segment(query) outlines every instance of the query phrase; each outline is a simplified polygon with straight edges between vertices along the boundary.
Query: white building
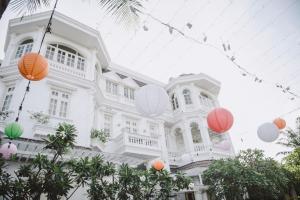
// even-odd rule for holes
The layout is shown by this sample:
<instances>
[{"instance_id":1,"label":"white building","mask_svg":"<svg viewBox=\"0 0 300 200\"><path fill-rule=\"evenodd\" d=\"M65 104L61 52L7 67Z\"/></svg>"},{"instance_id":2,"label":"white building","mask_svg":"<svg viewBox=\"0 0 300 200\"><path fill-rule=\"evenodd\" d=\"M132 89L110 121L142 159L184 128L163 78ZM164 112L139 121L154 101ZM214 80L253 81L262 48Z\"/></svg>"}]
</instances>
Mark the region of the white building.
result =
<instances>
[{"instance_id":1,"label":"white building","mask_svg":"<svg viewBox=\"0 0 300 200\"><path fill-rule=\"evenodd\" d=\"M100 153L107 159L116 163L127 162L133 166L144 162L148 164L154 159L162 159L171 171L182 171L193 178L196 186L194 190L179 194L178 199L202 199L206 199L205 193L200 193L205 188L201 181L201 173L207 166L212 159L227 157L233 155L233 150L229 134L217 135L208 130L206 122L206 115L212 108L219 105L218 98L220 83L216 80L204 74L184 74L176 78L170 78L169 82L165 84L115 64L111 61L99 32L56 11L52 23L52 34L47 34L40 53L48 59L50 70L49 75L41 81L32 82L30 91L23 105L23 109L19 121L25 129L21 139L17 140L20 158L27 158L39 151L39 139L54 130L58 122L67 122L75 124L78 130L77 149L73 156L80 155L92 155ZM2 111L12 111L7 119L1 118L0 125L2 131L6 123L14 120L28 82L18 73L17 62L21 56L30 51L37 52L47 23L51 12L44 12L38 14L10 20L5 45L5 57L0 68L0 103ZM142 117L137 111L134 104L134 92L142 86L150 83L159 85L165 88L170 97L170 106L162 116L153 119ZM91 128L102 129L110 133L110 140L104 144L90 137ZM46 124L41 124L30 118L30 112L39 112L41 111L50 115L50 121ZM225 139L230 146L219 145Z\"/></svg>"}]
</instances>

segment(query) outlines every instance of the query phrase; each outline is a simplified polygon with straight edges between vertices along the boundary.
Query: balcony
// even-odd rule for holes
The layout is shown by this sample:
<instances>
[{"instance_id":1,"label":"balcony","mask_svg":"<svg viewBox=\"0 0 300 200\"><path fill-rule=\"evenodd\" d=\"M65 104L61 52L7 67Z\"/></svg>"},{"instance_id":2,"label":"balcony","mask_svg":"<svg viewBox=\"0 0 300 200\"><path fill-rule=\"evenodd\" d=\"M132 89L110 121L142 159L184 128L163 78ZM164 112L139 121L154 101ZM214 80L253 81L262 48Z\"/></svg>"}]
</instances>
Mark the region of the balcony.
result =
<instances>
[{"instance_id":1,"label":"balcony","mask_svg":"<svg viewBox=\"0 0 300 200\"><path fill-rule=\"evenodd\" d=\"M61 63L56 62L52 60L50 60L48 59L49 66L53 69L60 71L65 72L69 74L73 75L80 78L85 78L85 72L81 70L77 69L75 68L77 67L71 67Z\"/></svg>"},{"instance_id":2,"label":"balcony","mask_svg":"<svg viewBox=\"0 0 300 200\"><path fill-rule=\"evenodd\" d=\"M233 151L232 147L228 148L224 148L219 146L215 144L210 145L204 144L194 144L194 151L192 152L169 152L168 154L170 164L173 165L182 166L192 162L194 162L206 160L214 160L223 158L227 158L233 156Z\"/></svg>"},{"instance_id":3,"label":"balcony","mask_svg":"<svg viewBox=\"0 0 300 200\"><path fill-rule=\"evenodd\" d=\"M117 137L113 140L114 142L115 147L116 147L114 151L121 154L128 155L135 157L149 159L159 157L161 153L161 150L159 142L157 138L151 137L148 136L135 134L124 131Z\"/></svg>"}]
</instances>

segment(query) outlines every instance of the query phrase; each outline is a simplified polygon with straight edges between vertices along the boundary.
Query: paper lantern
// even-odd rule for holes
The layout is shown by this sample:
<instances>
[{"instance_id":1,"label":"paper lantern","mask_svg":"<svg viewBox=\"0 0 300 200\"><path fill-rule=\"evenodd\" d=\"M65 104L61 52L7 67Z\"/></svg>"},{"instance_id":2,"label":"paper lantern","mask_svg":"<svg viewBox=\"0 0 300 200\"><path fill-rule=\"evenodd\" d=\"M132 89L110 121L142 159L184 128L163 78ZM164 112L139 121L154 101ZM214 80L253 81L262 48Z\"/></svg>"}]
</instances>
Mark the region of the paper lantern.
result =
<instances>
[{"instance_id":1,"label":"paper lantern","mask_svg":"<svg viewBox=\"0 0 300 200\"><path fill-rule=\"evenodd\" d=\"M2 145L0 149L0 153L1 153L3 158L8 159L13 155L17 153L17 149L16 145L12 144L14 143L8 142L10 143L6 143Z\"/></svg>"},{"instance_id":2,"label":"paper lantern","mask_svg":"<svg viewBox=\"0 0 300 200\"><path fill-rule=\"evenodd\" d=\"M154 85L151 84L149 85L144 86L137 91L135 97L135 104L138 111L143 115L149 117L153 117L161 115L165 110L166 109L169 102L169 98L168 95L165 90L161 87Z\"/></svg>"},{"instance_id":3,"label":"paper lantern","mask_svg":"<svg viewBox=\"0 0 300 200\"><path fill-rule=\"evenodd\" d=\"M279 129L284 129L286 126L286 121L284 119L280 118L276 118L273 122L278 128Z\"/></svg>"},{"instance_id":4,"label":"paper lantern","mask_svg":"<svg viewBox=\"0 0 300 200\"><path fill-rule=\"evenodd\" d=\"M158 160L154 162L152 166L155 170L160 171L164 168L164 163L161 161Z\"/></svg>"},{"instance_id":5,"label":"paper lantern","mask_svg":"<svg viewBox=\"0 0 300 200\"><path fill-rule=\"evenodd\" d=\"M37 81L42 79L46 77L48 73L48 63L46 59L44 57L37 53L27 53L19 60L18 65L19 71L22 76L27 79L33 81Z\"/></svg>"},{"instance_id":6,"label":"paper lantern","mask_svg":"<svg viewBox=\"0 0 300 200\"><path fill-rule=\"evenodd\" d=\"M262 141L267 142L272 142L276 140L279 136L279 130L275 124L271 123L264 123L258 128L257 133L258 136Z\"/></svg>"},{"instance_id":7,"label":"paper lantern","mask_svg":"<svg viewBox=\"0 0 300 200\"><path fill-rule=\"evenodd\" d=\"M232 127L233 123L233 117L231 113L227 110L223 108L216 108L209 113L207 117L207 121L208 127L212 130L217 133L223 133L227 131Z\"/></svg>"},{"instance_id":8,"label":"paper lantern","mask_svg":"<svg viewBox=\"0 0 300 200\"><path fill-rule=\"evenodd\" d=\"M18 123L14 122L12 123L11 123L7 125L6 126L4 132L6 136L10 139L15 139L21 136L23 132L23 129Z\"/></svg>"}]
</instances>

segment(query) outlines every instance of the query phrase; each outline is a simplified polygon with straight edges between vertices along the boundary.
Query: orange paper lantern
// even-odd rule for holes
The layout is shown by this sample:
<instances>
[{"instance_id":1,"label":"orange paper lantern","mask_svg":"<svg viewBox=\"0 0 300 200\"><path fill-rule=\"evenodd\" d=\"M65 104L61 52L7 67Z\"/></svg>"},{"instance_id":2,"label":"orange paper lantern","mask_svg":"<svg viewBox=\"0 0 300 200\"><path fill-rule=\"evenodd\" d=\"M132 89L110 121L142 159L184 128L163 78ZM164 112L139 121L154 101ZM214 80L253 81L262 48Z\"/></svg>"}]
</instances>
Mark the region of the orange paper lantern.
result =
<instances>
[{"instance_id":1,"label":"orange paper lantern","mask_svg":"<svg viewBox=\"0 0 300 200\"><path fill-rule=\"evenodd\" d=\"M233 123L233 117L231 113L227 110L223 108L216 108L209 113L207 117L207 123L209 128L213 131L217 133L222 133L227 131L232 127Z\"/></svg>"},{"instance_id":2,"label":"orange paper lantern","mask_svg":"<svg viewBox=\"0 0 300 200\"><path fill-rule=\"evenodd\" d=\"M163 162L158 160L159 161L155 161L152 166L155 170L160 171L164 168L164 163Z\"/></svg>"},{"instance_id":3,"label":"orange paper lantern","mask_svg":"<svg viewBox=\"0 0 300 200\"><path fill-rule=\"evenodd\" d=\"M42 56L37 53L27 53L19 60L18 65L19 71L22 76L27 79L33 81L38 81L46 77L48 73L48 63L46 59Z\"/></svg>"},{"instance_id":4,"label":"orange paper lantern","mask_svg":"<svg viewBox=\"0 0 300 200\"><path fill-rule=\"evenodd\" d=\"M284 119L280 118L276 118L273 122L278 128L279 129L284 129L286 126L286 121Z\"/></svg>"}]
</instances>

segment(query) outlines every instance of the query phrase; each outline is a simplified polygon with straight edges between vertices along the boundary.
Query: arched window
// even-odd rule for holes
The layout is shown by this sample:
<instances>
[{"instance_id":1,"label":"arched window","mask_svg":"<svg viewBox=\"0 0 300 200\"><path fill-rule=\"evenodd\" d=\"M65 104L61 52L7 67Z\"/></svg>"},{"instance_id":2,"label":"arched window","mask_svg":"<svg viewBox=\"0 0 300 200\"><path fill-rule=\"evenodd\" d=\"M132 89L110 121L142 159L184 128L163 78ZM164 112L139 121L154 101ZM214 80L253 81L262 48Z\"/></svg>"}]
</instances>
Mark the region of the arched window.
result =
<instances>
[{"instance_id":1,"label":"arched window","mask_svg":"<svg viewBox=\"0 0 300 200\"><path fill-rule=\"evenodd\" d=\"M33 41L32 39L29 39L25 40L21 43L19 45L16 52L15 57L15 58L19 58L23 56L26 53L31 52L33 45Z\"/></svg>"},{"instance_id":2,"label":"arched window","mask_svg":"<svg viewBox=\"0 0 300 200\"><path fill-rule=\"evenodd\" d=\"M199 127L197 123L193 122L190 124L190 125L192 137L194 143L202 143L202 139Z\"/></svg>"},{"instance_id":3,"label":"arched window","mask_svg":"<svg viewBox=\"0 0 300 200\"><path fill-rule=\"evenodd\" d=\"M172 94L171 98L172 106L173 110L175 110L179 108L178 100L176 96L174 95L176 94Z\"/></svg>"},{"instance_id":4,"label":"arched window","mask_svg":"<svg viewBox=\"0 0 300 200\"><path fill-rule=\"evenodd\" d=\"M216 133L209 129L208 130L209 136L212 143L214 144L219 143L225 139L225 135L224 134L220 134Z\"/></svg>"},{"instance_id":5,"label":"arched window","mask_svg":"<svg viewBox=\"0 0 300 200\"><path fill-rule=\"evenodd\" d=\"M210 108L214 107L215 105L213 99L206 94L202 92L201 92L199 96L200 102L201 104Z\"/></svg>"},{"instance_id":6,"label":"arched window","mask_svg":"<svg viewBox=\"0 0 300 200\"><path fill-rule=\"evenodd\" d=\"M66 65L70 67L75 68L79 70L84 71L85 69L85 59L80 53L73 49L64 45L56 44L51 44L47 46L47 48L45 56L47 58Z\"/></svg>"},{"instance_id":7,"label":"arched window","mask_svg":"<svg viewBox=\"0 0 300 200\"><path fill-rule=\"evenodd\" d=\"M184 151L185 149L184 143L183 136L181 128L176 128L175 130L176 146L178 151Z\"/></svg>"},{"instance_id":8,"label":"arched window","mask_svg":"<svg viewBox=\"0 0 300 200\"><path fill-rule=\"evenodd\" d=\"M185 104L190 105L188 104L192 104L191 94L190 90L186 89L183 90L184 101L185 99Z\"/></svg>"}]
</instances>

